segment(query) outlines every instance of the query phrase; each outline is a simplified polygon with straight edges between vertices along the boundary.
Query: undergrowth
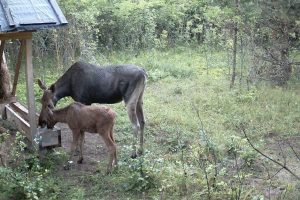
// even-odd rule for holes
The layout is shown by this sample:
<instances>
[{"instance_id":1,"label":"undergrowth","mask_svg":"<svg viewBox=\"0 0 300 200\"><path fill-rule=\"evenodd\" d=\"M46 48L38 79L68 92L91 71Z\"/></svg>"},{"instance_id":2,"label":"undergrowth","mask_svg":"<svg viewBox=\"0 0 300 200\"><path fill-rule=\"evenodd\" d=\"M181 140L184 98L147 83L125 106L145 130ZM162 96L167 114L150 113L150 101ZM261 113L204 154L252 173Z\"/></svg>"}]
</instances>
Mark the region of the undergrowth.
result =
<instances>
[{"instance_id":1,"label":"undergrowth","mask_svg":"<svg viewBox=\"0 0 300 200\"><path fill-rule=\"evenodd\" d=\"M25 176L19 176L25 171L1 167L0 175L10 180L11 184L6 189L6 193L12 194L14 190L22 190L24 198L57 199L193 199L265 199L267 187L262 184L254 188L249 182L256 172L258 155L249 146L237 127L242 125L246 127L258 148L264 148L265 143L264 138L272 132L283 136L299 136L300 124L299 88L295 86L288 89L268 86L264 84L253 86L248 90L245 83L238 85L233 89L229 91L229 79L227 75L226 60L221 58L222 53L215 53L216 60L211 60L208 67L200 48L181 48L165 51L150 50L141 52L135 56L125 52L113 52L108 55L101 55L98 60L102 65L116 63L132 63L145 67L149 77L144 97L144 106L146 118L145 143L146 152L144 156L134 160L129 158L129 154L131 146L131 127L123 104L110 105L118 113L115 130L119 147L119 168L112 174L107 176L101 173L91 174L86 173L71 180L65 180L61 177L56 175L55 165L63 160L65 154L61 152L53 152L48 155L46 165L40 167L34 158L34 166L42 168L30 170L26 169ZM53 83L61 73L54 73L49 67L43 71L37 70L36 78L43 76L47 85ZM18 100L25 102L25 84L19 84L18 89ZM291 196L297 194L296 186L291 184L290 189L285 191ZM36 105L39 109L39 100L41 93L36 84ZM16 182L11 176L11 172L22 179L24 183ZM67 105L72 99L65 99L59 103L59 107ZM104 169L106 163L100 163L99 168ZM1 191L5 189L2 184Z\"/></svg>"}]
</instances>

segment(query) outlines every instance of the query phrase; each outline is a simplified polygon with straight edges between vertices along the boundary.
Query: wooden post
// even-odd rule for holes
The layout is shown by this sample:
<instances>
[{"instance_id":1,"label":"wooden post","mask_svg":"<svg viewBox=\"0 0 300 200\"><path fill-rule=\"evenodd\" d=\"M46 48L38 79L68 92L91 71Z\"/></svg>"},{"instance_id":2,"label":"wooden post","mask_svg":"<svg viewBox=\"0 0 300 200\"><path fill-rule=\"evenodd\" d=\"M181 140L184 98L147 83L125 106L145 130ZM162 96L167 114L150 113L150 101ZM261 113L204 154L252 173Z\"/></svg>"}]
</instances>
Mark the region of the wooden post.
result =
<instances>
[{"instance_id":1,"label":"wooden post","mask_svg":"<svg viewBox=\"0 0 300 200\"><path fill-rule=\"evenodd\" d=\"M34 88L33 66L32 64L32 33L30 38L25 40L26 50L26 77L27 97L27 102L29 115L30 133L31 137L29 139L34 145L34 138L37 132L36 115L35 107Z\"/></svg>"},{"instance_id":2,"label":"wooden post","mask_svg":"<svg viewBox=\"0 0 300 200\"><path fill-rule=\"evenodd\" d=\"M17 85L18 81L19 73L22 61L23 52L25 45L25 40L21 40L21 43L19 51L18 58L15 68L14 82L13 83L12 96L15 96L16 94Z\"/></svg>"}]
</instances>

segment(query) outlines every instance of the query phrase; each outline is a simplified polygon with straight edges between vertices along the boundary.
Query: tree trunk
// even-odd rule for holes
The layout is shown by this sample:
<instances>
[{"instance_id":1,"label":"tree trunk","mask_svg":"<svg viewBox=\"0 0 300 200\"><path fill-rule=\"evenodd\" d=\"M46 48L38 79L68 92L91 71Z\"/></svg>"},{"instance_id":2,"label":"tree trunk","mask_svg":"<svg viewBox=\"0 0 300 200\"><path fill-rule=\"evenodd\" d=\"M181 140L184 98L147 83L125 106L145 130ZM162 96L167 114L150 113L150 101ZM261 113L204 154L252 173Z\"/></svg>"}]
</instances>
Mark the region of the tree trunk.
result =
<instances>
[{"instance_id":1,"label":"tree trunk","mask_svg":"<svg viewBox=\"0 0 300 200\"><path fill-rule=\"evenodd\" d=\"M235 82L236 72L236 65L237 49L237 41L238 29L237 25L238 25L236 21L234 24L234 33L233 50L233 54L232 71L232 75L231 79L230 88L233 88ZM236 8L236 13L238 13L239 7L239 0L235 0Z\"/></svg>"},{"instance_id":2,"label":"tree trunk","mask_svg":"<svg viewBox=\"0 0 300 200\"><path fill-rule=\"evenodd\" d=\"M235 23L234 34L233 49L233 55L232 70L232 74L230 88L233 88L235 82L236 72L236 62L237 46L237 31L238 33L237 28Z\"/></svg>"},{"instance_id":3,"label":"tree trunk","mask_svg":"<svg viewBox=\"0 0 300 200\"><path fill-rule=\"evenodd\" d=\"M4 41L1 41L0 54L0 101L2 100L4 101L10 97L10 78L9 73L3 51L4 49Z\"/></svg>"}]
</instances>

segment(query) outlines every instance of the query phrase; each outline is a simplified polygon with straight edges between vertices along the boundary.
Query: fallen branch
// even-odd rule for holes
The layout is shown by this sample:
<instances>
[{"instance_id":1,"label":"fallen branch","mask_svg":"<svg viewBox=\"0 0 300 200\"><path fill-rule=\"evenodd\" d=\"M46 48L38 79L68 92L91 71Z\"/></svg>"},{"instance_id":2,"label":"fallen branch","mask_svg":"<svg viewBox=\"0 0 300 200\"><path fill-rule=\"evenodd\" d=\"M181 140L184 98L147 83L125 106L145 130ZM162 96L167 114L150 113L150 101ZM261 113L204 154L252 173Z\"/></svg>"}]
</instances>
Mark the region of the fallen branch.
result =
<instances>
[{"instance_id":1,"label":"fallen branch","mask_svg":"<svg viewBox=\"0 0 300 200\"><path fill-rule=\"evenodd\" d=\"M241 127L241 129L245 137L250 145L253 149L264 157L276 164L280 166L292 175L298 180L300 180L300 177L297 175L286 166L286 162L285 164L283 164L273 159L262 152L254 146L248 137L244 128L245 127Z\"/></svg>"},{"instance_id":2,"label":"fallen branch","mask_svg":"<svg viewBox=\"0 0 300 200\"><path fill-rule=\"evenodd\" d=\"M297 158L300 162L300 157L296 151L295 151L293 147L288 140L287 143L292 150L294 154Z\"/></svg>"},{"instance_id":3,"label":"fallen branch","mask_svg":"<svg viewBox=\"0 0 300 200\"><path fill-rule=\"evenodd\" d=\"M293 62L290 64L295 65L300 65L300 62Z\"/></svg>"}]
</instances>

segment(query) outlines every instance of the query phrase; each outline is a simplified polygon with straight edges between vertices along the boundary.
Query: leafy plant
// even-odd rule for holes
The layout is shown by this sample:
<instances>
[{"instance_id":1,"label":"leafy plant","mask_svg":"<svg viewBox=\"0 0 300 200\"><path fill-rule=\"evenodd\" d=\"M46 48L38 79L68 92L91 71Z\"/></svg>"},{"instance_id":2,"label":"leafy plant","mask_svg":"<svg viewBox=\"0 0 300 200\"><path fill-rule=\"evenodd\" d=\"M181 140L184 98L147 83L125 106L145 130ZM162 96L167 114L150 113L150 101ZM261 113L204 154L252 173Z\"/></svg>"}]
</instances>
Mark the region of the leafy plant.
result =
<instances>
[{"instance_id":1,"label":"leafy plant","mask_svg":"<svg viewBox=\"0 0 300 200\"><path fill-rule=\"evenodd\" d=\"M127 191L131 191L140 192L147 191L154 188L158 187L158 183L154 175L155 174L150 161L143 157L139 157L136 159L131 160L131 162L129 166L131 173L131 174L128 178L128 183L124 184L124 186Z\"/></svg>"}]
</instances>

